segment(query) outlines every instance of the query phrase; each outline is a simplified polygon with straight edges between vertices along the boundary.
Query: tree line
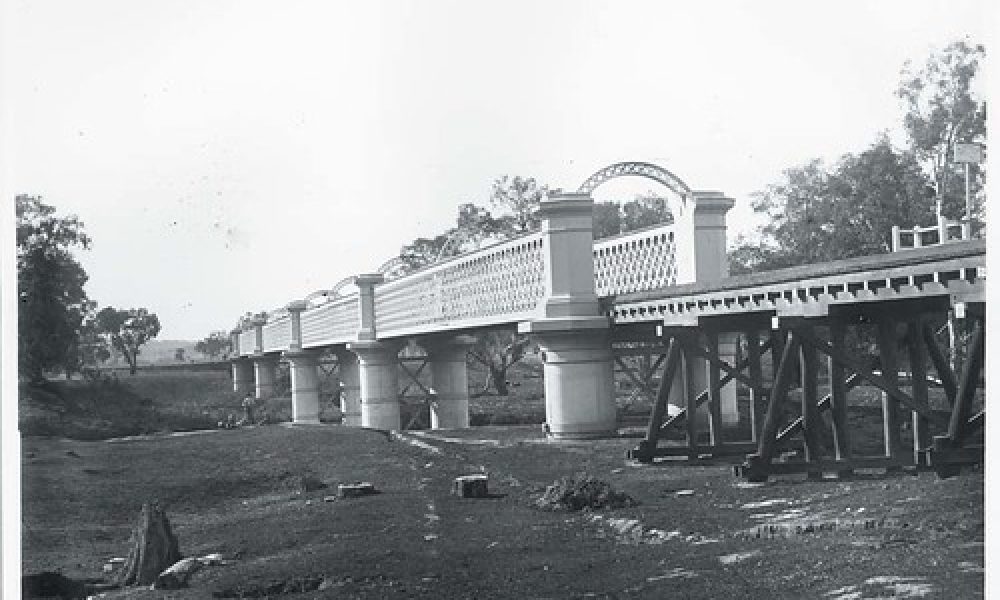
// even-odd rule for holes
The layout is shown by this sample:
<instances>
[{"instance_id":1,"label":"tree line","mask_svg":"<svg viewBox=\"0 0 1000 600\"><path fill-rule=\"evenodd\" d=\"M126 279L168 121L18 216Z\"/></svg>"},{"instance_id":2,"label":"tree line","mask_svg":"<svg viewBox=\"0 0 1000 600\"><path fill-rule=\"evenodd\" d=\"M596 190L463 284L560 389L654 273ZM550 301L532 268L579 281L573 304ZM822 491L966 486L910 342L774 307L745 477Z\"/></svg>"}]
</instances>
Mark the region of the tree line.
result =
<instances>
[{"instance_id":1,"label":"tree line","mask_svg":"<svg viewBox=\"0 0 1000 600\"><path fill-rule=\"evenodd\" d=\"M108 306L97 311L97 303L89 299L84 288L89 276L73 254L74 249L88 250L92 242L84 230L84 224L75 216L58 216L55 209L35 196L17 195L16 200L16 243L18 286L18 373L23 380L37 384L45 381L47 374L62 372L68 376L85 371L109 359L114 351L123 356L134 375L141 346L157 336L161 327L158 317L144 308L120 309Z\"/></svg>"},{"instance_id":2,"label":"tree line","mask_svg":"<svg viewBox=\"0 0 1000 600\"><path fill-rule=\"evenodd\" d=\"M895 94L902 104L902 127L906 135L906 145L896 148L883 131L872 145L859 152L845 154L830 166L817 158L784 171L780 180L753 195L753 210L765 217L764 223L754 234L738 239L730 254L731 271L735 274L890 252L892 226L910 227L935 225L939 216L953 220L965 217L965 165L953 160L956 143L986 144L986 101L977 97L976 81L985 53L983 46L961 39L930 55L923 64L905 63ZM980 234L984 216L985 166L971 163L969 184L975 230Z\"/></svg>"}]
</instances>

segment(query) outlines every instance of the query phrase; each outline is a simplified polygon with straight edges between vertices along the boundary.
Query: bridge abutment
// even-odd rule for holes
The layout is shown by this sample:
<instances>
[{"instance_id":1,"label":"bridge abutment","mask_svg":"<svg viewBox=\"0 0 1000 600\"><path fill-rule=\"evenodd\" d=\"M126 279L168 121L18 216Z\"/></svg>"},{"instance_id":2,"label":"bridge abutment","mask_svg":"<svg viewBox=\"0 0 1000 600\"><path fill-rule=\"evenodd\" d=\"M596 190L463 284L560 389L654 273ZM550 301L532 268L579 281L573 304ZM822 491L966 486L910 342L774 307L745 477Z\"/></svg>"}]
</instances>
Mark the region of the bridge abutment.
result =
<instances>
[{"instance_id":1,"label":"bridge abutment","mask_svg":"<svg viewBox=\"0 0 1000 600\"><path fill-rule=\"evenodd\" d=\"M430 407L431 429L460 429L469 427L469 403L467 361L467 351L475 342L475 338L467 335L441 337L435 336L419 340L419 344L427 353L431 371L431 380L435 395Z\"/></svg>"}]
</instances>

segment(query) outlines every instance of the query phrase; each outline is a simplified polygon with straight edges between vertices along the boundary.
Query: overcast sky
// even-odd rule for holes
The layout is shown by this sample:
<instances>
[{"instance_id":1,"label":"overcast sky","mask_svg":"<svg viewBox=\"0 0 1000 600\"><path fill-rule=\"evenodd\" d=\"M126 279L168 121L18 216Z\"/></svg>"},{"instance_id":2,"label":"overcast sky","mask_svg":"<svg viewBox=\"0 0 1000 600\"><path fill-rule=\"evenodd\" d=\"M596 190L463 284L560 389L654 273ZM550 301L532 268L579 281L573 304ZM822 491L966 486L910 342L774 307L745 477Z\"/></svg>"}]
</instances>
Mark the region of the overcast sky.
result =
<instances>
[{"instance_id":1,"label":"overcast sky","mask_svg":"<svg viewBox=\"0 0 1000 600\"><path fill-rule=\"evenodd\" d=\"M904 60L923 61L931 50L966 36L979 43L998 21L988 1L764 2L231 2L7 0L2 18L6 60L2 92L8 190L41 196L64 214L78 214L95 244L79 257L90 275L87 291L102 306L147 307L161 317L161 339L200 339L213 329L230 329L243 311L272 309L353 274L372 271L415 237L437 234L453 223L459 202L487 202L492 180L504 174L532 176L553 187L575 188L592 172L619 159L657 162L697 189L719 189L738 200L730 219L731 233L750 227L750 194L777 180L783 168L864 149L882 130L897 130L902 110L894 92ZM595 196L601 201L657 188L651 181L605 185Z\"/></svg>"}]
</instances>

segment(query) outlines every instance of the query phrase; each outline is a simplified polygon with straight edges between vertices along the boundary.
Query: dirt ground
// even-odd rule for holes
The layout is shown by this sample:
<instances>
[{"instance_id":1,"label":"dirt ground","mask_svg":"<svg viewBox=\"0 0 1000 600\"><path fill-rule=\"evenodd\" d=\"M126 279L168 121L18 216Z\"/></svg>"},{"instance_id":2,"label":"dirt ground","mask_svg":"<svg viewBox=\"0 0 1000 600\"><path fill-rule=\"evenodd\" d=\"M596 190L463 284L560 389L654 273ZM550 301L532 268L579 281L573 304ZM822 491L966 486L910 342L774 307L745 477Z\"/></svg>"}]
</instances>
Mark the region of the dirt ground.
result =
<instances>
[{"instance_id":1,"label":"dirt ground","mask_svg":"<svg viewBox=\"0 0 1000 600\"><path fill-rule=\"evenodd\" d=\"M109 559L127 556L129 535L143 501L157 500L165 507L184 556L222 553L230 563L201 569L186 590L163 592L141 589L108 593L108 597L152 598L273 597L290 598L755 598L973 598L984 596L984 540L983 473L977 469L943 481L931 473L862 477L849 481L808 482L795 476L761 485L741 483L726 463L635 465L623 458L636 439L552 443L544 440L538 427L479 427L463 431L389 434L335 426L273 426L113 441L81 441L36 437L23 439L23 574L57 570L74 579L100 580ZM537 510L531 501L557 478L578 473L598 477L638 500L638 506L613 511L569 513ZM490 498L462 499L450 494L455 476L486 471L489 475ZM337 483L371 481L381 493L362 498L334 499ZM323 489L302 492L302 478L311 475L328 485Z\"/></svg>"}]
</instances>

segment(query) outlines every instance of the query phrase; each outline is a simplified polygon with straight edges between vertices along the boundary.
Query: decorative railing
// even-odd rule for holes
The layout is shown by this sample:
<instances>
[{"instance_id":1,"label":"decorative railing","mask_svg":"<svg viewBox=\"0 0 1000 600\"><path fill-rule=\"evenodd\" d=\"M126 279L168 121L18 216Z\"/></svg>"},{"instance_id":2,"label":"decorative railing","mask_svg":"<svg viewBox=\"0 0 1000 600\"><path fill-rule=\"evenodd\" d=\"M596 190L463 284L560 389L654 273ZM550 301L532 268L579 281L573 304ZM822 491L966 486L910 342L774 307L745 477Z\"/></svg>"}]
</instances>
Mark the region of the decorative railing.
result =
<instances>
[{"instance_id":1,"label":"decorative railing","mask_svg":"<svg viewBox=\"0 0 1000 600\"><path fill-rule=\"evenodd\" d=\"M669 223L601 240L594 244L593 256L596 294L600 297L605 297L659 288L677 283L677 274L675 254L674 227Z\"/></svg>"},{"instance_id":2,"label":"decorative railing","mask_svg":"<svg viewBox=\"0 0 1000 600\"><path fill-rule=\"evenodd\" d=\"M967 220L952 221L940 216L937 224L932 226L903 229L898 226L892 226L892 252L897 251L971 239L971 223Z\"/></svg>"},{"instance_id":3,"label":"decorative railing","mask_svg":"<svg viewBox=\"0 0 1000 600\"><path fill-rule=\"evenodd\" d=\"M262 327L262 344L264 352L283 351L289 347L291 340L291 325L289 316L286 312L283 316L271 320Z\"/></svg>"},{"instance_id":4,"label":"decorative railing","mask_svg":"<svg viewBox=\"0 0 1000 600\"><path fill-rule=\"evenodd\" d=\"M254 354L256 346L256 334L254 329L251 328L246 330L241 331L238 338L239 346L239 355L244 356L248 356Z\"/></svg>"},{"instance_id":5,"label":"decorative railing","mask_svg":"<svg viewBox=\"0 0 1000 600\"><path fill-rule=\"evenodd\" d=\"M379 337L392 337L409 334L485 326L519 321L536 316L545 295L545 265L542 233L535 233L497 244L426 268L376 287L375 300L376 330Z\"/></svg>"},{"instance_id":6,"label":"decorative railing","mask_svg":"<svg viewBox=\"0 0 1000 600\"><path fill-rule=\"evenodd\" d=\"M301 321L302 344L303 348L318 347L342 343L356 339L359 326L359 296L355 293L354 295L335 299L316 307L305 310L300 317Z\"/></svg>"},{"instance_id":7,"label":"decorative railing","mask_svg":"<svg viewBox=\"0 0 1000 600\"><path fill-rule=\"evenodd\" d=\"M984 240L971 240L927 247L918 252L881 254L730 277L717 282L680 284L667 289L633 293L617 297L610 315L616 323L653 322L666 325L695 325L700 317L746 312L801 316L821 316L833 305L936 297L940 300L955 303L985 301L986 249Z\"/></svg>"}]
</instances>

